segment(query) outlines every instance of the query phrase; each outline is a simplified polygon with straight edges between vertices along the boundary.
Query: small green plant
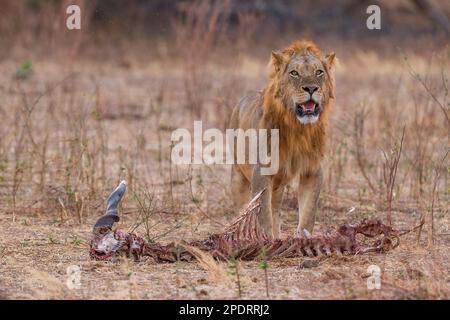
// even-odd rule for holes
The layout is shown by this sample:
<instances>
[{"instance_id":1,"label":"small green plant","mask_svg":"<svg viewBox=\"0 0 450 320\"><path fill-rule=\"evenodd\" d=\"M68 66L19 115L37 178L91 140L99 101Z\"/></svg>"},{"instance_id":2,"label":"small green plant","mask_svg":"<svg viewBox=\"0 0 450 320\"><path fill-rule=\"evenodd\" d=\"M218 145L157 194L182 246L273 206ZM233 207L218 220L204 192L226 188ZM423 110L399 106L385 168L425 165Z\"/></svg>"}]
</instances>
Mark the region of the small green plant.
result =
<instances>
[{"instance_id":1,"label":"small green plant","mask_svg":"<svg viewBox=\"0 0 450 320\"><path fill-rule=\"evenodd\" d=\"M16 78L21 79L26 79L30 77L33 71L32 64L30 61L26 61L19 66L16 72Z\"/></svg>"},{"instance_id":2,"label":"small green plant","mask_svg":"<svg viewBox=\"0 0 450 320\"><path fill-rule=\"evenodd\" d=\"M228 273L233 276L236 276L236 282L238 290L238 295L240 299L242 295L242 290L241 286L239 270L238 261L235 254L234 253L228 262L229 270L229 272Z\"/></svg>"},{"instance_id":3,"label":"small green plant","mask_svg":"<svg viewBox=\"0 0 450 320\"><path fill-rule=\"evenodd\" d=\"M71 243L72 245L76 246L80 246L82 242L82 240L80 239L75 238Z\"/></svg>"},{"instance_id":4,"label":"small green plant","mask_svg":"<svg viewBox=\"0 0 450 320\"><path fill-rule=\"evenodd\" d=\"M53 236L49 236L48 240L49 242L49 244L59 244L59 241L58 240L53 238Z\"/></svg>"}]
</instances>

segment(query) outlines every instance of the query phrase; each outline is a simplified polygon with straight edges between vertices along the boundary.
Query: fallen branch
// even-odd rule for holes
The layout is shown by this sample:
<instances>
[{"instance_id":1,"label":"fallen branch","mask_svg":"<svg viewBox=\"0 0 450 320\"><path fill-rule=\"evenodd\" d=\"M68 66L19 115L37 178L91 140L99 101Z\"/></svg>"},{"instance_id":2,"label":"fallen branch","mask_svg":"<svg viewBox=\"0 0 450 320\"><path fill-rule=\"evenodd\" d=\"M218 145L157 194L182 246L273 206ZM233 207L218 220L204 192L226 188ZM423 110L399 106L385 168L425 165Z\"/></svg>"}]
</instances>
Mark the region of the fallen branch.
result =
<instances>
[{"instance_id":1,"label":"fallen branch","mask_svg":"<svg viewBox=\"0 0 450 320\"><path fill-rule=\"evenodd\" d=\"M142 238L132 233L112 229L113 224L118 221L117 206L125 191L125 181L121 183L108 199L106 213L94 224L93 237L90 247L90 257L99 260L110 260L119 255L125 255L138 260L143 256L151 257L157 262L194 261L198 255L197 249L209 253L217 260L227 260L232 257L237 259L248 260L258 259L263 252L267 260L275 258L286 258L306 256L313 257L336 254L356 255L371 252L385 252L399 246L399 236L408 232L401 232L383 224L378 220L364 220L358 224L345 224L331 234L322 234L311 236L306 231L304 236L298 237L289 237L282 239L269 239L259 224L257 218L261 211L260 200L263 191L255 196L240 216L229 226L222 233L214 234L205 239L186 242L164 244L147 242ZM370 238L377 238L371 243L365 243L355 238L358 233Z\"/></svg>"}]
</instances>

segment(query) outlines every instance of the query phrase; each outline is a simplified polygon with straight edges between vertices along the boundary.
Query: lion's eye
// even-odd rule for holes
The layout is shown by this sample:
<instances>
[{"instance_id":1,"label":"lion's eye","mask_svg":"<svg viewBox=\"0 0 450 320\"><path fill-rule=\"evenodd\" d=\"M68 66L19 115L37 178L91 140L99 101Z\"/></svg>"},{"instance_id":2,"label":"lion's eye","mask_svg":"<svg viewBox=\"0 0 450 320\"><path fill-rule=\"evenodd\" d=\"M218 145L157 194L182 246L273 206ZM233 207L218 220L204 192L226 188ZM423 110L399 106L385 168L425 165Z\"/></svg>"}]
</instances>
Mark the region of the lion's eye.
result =
<instances>
[{"instance_id":1,"label":"lion's eye","mask_svg":"<svg viewBox=\"0 0 450 320\"><path fill-rule=\"evenodd\" d=\"M317 74L315 75L319 77L322 76L324 73L324 71L319 69L317 70L316 70L315 74Z\"/></svg>"},{"instance_id":2,"label":"lion's eye","mask_svg":"<svg viewBox=\"0 0 450 320\"><path fill-rule=\"evenodd\" d=\"M294 70L289 73L292 77L297 78L299 77L299 73L296 71Z\"/></svg>"}]
</instances>

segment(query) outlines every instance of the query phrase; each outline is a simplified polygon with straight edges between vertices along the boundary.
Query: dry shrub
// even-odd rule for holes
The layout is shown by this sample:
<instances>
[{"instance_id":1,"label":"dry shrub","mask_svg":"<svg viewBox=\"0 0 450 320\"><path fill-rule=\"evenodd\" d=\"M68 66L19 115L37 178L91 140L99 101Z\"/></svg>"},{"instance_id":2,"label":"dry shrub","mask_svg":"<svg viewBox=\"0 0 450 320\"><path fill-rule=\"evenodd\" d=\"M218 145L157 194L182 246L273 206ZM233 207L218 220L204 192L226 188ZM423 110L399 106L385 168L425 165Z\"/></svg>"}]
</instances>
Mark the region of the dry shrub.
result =
<instances>
[{"instance_id":1,"label":"dry shrub","mask_svg":"<svg viewBox=\"0 0 450 320\"><path fill-rule=\"evenodd\" d=\"M242 63L242 53L248 48L250 40L257 30L260 19L251 13L239 13L237 27L231 27L230 22L230 1L198 0L191 2L183 2L179 4L180 15L172 21L177 58L181 58L183 84L185 96L184 103L192 119L208 119L221 128L225 128L234 105L238 99L237 92L242 91L242 81L238 71ZM221 79L221 84L217 83L217 79Z\"/></svg>"}]
</instances>

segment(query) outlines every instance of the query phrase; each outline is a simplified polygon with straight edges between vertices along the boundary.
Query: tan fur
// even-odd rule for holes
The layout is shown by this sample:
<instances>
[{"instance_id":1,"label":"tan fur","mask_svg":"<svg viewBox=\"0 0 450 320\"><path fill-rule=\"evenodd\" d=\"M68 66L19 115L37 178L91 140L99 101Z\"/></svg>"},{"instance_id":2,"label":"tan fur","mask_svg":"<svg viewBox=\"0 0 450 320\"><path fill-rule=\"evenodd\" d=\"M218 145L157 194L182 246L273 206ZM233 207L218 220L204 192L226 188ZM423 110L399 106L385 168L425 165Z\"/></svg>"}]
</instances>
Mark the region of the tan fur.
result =
<instances>
[{"instance_id":1,"label":"tan fur","mask_svg":"<svg viewBox=\"0 0 450 320\"><path fill-rule=\"evenodd\" d=\"M331 68L335 59L333 54L324 56L314 43L302 40L294 42L288 47L278 53L272 52L271 64L273 69L269 78L271 83L261 92L251 94L243 98L233 111L229 127L235 129L240 128L245 130L251 128L279 129L279 171L273 176L264 176L259 173L260 165L233 165L232 172L232 189L233 197L236 207L241 208L250 198L250 194L254 195L262 189L266 189L262 201L262 212L260 216L260 222L267 233L278 238L280 230L279 209L281 204L284 187L295 177L299 177L299 223L297 231L302 232L304 228L311 232L314 226L315 214L322 178L321 168L320 164L325 151L326 127L335 90L334 79L331 73ZM302 89L309 84L319 87L314 94L320 102L321 110L317 122L306 124L300 123L294 111L294 100L303 102L314 96ZM293 68L299 71L299 79L293 79L288 68ZM317 69L324 69L321 77L317 76Z\"/></svg>"}]
</instances>

